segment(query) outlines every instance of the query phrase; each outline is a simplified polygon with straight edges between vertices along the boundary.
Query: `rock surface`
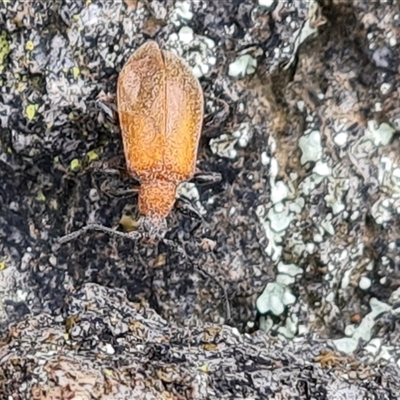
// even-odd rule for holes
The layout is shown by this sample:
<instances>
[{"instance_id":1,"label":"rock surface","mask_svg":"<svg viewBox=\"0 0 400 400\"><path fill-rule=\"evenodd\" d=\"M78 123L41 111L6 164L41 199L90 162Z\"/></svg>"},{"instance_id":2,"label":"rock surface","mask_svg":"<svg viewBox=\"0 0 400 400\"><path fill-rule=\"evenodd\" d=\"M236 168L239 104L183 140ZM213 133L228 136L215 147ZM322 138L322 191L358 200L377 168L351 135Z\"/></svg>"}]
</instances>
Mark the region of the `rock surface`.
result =
<instances>
[{"instance_id":1,"label":"rock surface","mask_svg":"<svg viewBox=\"0 0 400 400\"><path fill-rule=\"evenodd\" d=\"M325 341L294 342L287 345L267 337L263 332L241 335L236 328L208 324L187 330L168 323L146 305L130 303L120 289L110 289L94 284L85 284L81 289L73 292L65 301L65 308L61 318L43 314L24 320L11 330L8 344L2 344L0 374L3 394L13 398L46 399L258 399L274 398L289 399L307 398L312 399L390 399L396 388L395 370L391 367L361 366L355 358L338 357L331 353L318 354L326 345ZM375 382L378 376L381 382Z\"/></svg>"},{"instance_id":2,"label":"rock surface","mask_svg":"<svg viewBox=\"0 0 400 400\"><path fill-rule=\"evenodd\" d=\"M394 399L400 397L400 353L399 322L400 289L399 220L400 204L400 10L396 1L386 2L328 0L287 2L260 0L237 2L132 0L121 2L60 0L51 2L3 1L0 5L0 254L0 398L27 399L235 398L308 399ZM169 218L169 237L185 249L187 257L165 244L152 245L90 232L61 247L55 239L91 222L124 228L135 225L138 215L134 181L125 175L121 140L115 108L116 76L131 53L149 37L188 60L203 87L206 113L198 160L198 171L222 174L220 183L182 185L176 208Z\"/></svg>"}]
</instances>

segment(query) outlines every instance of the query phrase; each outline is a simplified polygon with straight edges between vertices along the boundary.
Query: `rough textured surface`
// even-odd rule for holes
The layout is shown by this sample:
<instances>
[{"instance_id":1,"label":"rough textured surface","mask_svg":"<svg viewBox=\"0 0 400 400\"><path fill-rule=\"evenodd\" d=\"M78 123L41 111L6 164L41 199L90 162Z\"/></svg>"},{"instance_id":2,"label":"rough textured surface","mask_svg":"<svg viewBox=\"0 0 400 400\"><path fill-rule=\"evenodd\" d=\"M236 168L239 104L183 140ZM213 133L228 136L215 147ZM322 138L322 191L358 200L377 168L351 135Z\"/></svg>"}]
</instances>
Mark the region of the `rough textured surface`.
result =
<instances>
[{"instance_id":1,"label":"rough textured surface","mask_svg":"<svg viewBox=\"0 0 400 400\"><path fill-rule=\"evenodd\" d=\"M388 399L395 394L396 383L392 376L394 368L374 366L368 367L360 365L354 358L330 358L328 353L321 357L317 352L325 347L324 342L295 343L285 346L260 332L251 336L247 334L241 336L235 328L210 325L185 329L167 323L146 305L129 303L121 290L109 289L93 284L87 284L67 298L62 318L55 318L45 314L25 320L13 328L8 343L3 345L1 351L0 381L2 394L20 396L13 398L58 399L76 398L83 399L195 399L270 398L293 399L303 398L314 399ZM321 368L332 362L336 367L328 371ZM32 355L32 343L38 347ZM376 377L382 379L381 383L374 382Z\"/></svg>"},{"instance_id":2,"label":"rough textured surface","mask_svg":"<svg viewBox=\"0 0 400 400\"><path fill-rule=\"evenodd\" d=\"M345 1L287 2L151 1L100 2L61 1L0 2L0 320L3 343L0 348L2 391L32 393L38 398L69 398L68 390L83 398L132 398L135 389L149 398L330 398L399 398L400 341L399 336L400 267L398 233L400 229L400 169L398 132L400 128L400 12L398 2ZM166 244L150 245L91 232L65 246L56 246L55 239L92 221L112 227L133 225L137 219L137 195L120 195L135 184L125 175L121 134L113 111L118 73L129 56L149 37L189 61L205 92L205 120L199 150L198 170L223 174L222 183L180 187L176 209L170 214L168 237L186 248L187 258ZM143 349L136 347L135 334L123 332L124 353L107 354L107 342L114 348L119 337L115 325L126 318L143 323L132 306L119 310L126 301L119 290L124 290L129 301L147 302L145 323L152 327L142 339ZM208 329L206 323L223 332L226 359L219 348L208 356L198 338ZM83 322L74 346L70 336L63 336L68 320L77 313ZM174 358L157 348L155 359L148 352L155 335L165 341ZM118 356L139 384L134 388L126 383ZM89 311L78 293L97 293ZM160 376L156 370L169 367L175 372L172 378ZM217 364L226 374L218 379L210 372ZM76 386L69 384L65 371L74 370ZM76 304L80 311L71 311L69 302ZM191 347L187 337L195 338Z\"/></svg>"}]
</instances>

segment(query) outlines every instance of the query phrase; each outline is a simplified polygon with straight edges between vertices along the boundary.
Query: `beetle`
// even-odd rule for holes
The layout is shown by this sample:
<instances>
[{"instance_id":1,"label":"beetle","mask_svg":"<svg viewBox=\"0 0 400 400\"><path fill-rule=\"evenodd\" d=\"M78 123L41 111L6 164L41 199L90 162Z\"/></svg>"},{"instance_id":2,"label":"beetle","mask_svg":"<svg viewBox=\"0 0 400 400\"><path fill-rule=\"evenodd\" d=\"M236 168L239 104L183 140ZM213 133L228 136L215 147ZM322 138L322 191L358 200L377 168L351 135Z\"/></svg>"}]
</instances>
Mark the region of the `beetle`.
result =
<instances>
[{"instance_id":1,"label":"beetle","mask_svg":"<svg viewBox=\"0 0 400 400\"><path fill-rule=\"evenodd\" d=\"M181 58L168 51L161 49L155 41L148 41L137 49L130 57L123 67L119 75L117 85L117 102L125 159L128 173L140 183L139 196L139 210L141 214L139 222L139 231L127 234L96 224L88 225L60 239L61 243L68 241L90 229L99 230L115 234L140 238L140 230L152 239L164 238L167 229L166 218L172 210L175 200L177 187L181 182L191 179L194 175L203 118L204 101L201 85L186 62Z\"/></svg>"},{"instance_id":2,"label":"beetle","mask_svg":"<svg viewBox=\"0 0 400 400\"><path fill-rule=\"evenodd\" d=\"M139 199L139 210L143 217L142 222L143 227L150 235L163 236L166 230L166 219L174 204L178 184L192 178L194 174L203 118L203 95L201 85L184 60L168 51L162 50L155 41L148 41L133 53L121 71L118 80L117 98L125 158L129 174L140 182Z\"/></svg>"}]
</instances>

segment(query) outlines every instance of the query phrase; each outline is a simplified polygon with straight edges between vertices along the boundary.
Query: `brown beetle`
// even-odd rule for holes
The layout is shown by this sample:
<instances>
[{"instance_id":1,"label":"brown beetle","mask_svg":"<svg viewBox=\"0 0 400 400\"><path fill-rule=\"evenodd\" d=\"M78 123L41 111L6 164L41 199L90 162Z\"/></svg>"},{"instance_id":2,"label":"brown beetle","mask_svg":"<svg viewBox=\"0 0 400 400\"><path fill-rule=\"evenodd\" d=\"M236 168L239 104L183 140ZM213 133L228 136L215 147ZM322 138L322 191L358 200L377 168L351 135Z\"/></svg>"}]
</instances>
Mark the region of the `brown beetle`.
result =
<instances>
[{"instance_id":1,"label":"brown beetle","mask_svg":"<svg viewBox=\"0 0 400 400\"><path fill-rule=\"evenodd\" d=\"M149 41L140 47L129 59L120 73L118 81L117 98L124 149L128 172L140 182L139 209L143 217L143 229L151 235L163 235L167 229L165 219L174 205L178 183L192 178L194 173L203 117L203 96L200 84L184 60L167 51L161 50L155 41Z\"/></svg>"},{"instance_id":2,"label":"brown beetle","mask_svg":"<svg viewBox=\"0 0 400 400\"><path fill-rule=\"evenodd\" d=\"M162 238L167 230L166 219L174 204L178 184L192 178L194 174L203 117L203 95L201 85L184 60L168 51L161 50L156 42L148 41L136 50L125 64L119 75L117 89L117 102L125 157L128 173L140 182L139 201L139 209L141 214L140 227L149 238ZM69 241L85 231L92 229L133 237L144 236L138 232L126 234L93 223L60 239L61 242Z\"/></svg>"}]
</instances>

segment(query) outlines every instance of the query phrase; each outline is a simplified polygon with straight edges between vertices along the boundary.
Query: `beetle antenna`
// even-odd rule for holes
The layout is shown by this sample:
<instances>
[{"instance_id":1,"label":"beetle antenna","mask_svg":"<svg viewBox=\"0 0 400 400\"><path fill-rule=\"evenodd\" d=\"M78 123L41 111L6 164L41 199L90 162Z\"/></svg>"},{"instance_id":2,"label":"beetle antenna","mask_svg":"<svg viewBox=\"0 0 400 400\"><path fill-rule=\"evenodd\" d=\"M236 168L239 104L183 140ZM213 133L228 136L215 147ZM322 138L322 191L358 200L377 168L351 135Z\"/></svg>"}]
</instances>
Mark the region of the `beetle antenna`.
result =
<instances>
[{"instance_id":1,"label":"beetle antenna","mask_svg":"<svg viewBox=\"0 0 400 400\"><path fill-rule=\"evenodd\" d=\"M133 232L123 232L117 231L111 228L98 224L89 224L81 228L76 231L61 237L57 240L59 244L64 244L75 239L81 235L91 230L103 232L115 236L122 237L126 239L136 240L142 238L151 238L151 236L145 233L135 231ZM174 241L161 236L156 238L162 241L167 245L177 250L181 254L187 258L187 255L183 247Z\"/></svg>"},{"instance_id":2,"label":"beetle antenna","mask_svg":"<svg viewBox=\"0 0 400 400\"><path fill-rule=\"evenodd\" d=\"M66 235L58 239L58 243L63 244L75 239L76 238L86 232L92 230L103 232L112 235L121 237L128 238L135 240L144 237L143 233L137 232L129 232L131 233L120 232L108 227L98 224L90 224L83 227L76 231Z\"/></svg>"}]
</instances>

